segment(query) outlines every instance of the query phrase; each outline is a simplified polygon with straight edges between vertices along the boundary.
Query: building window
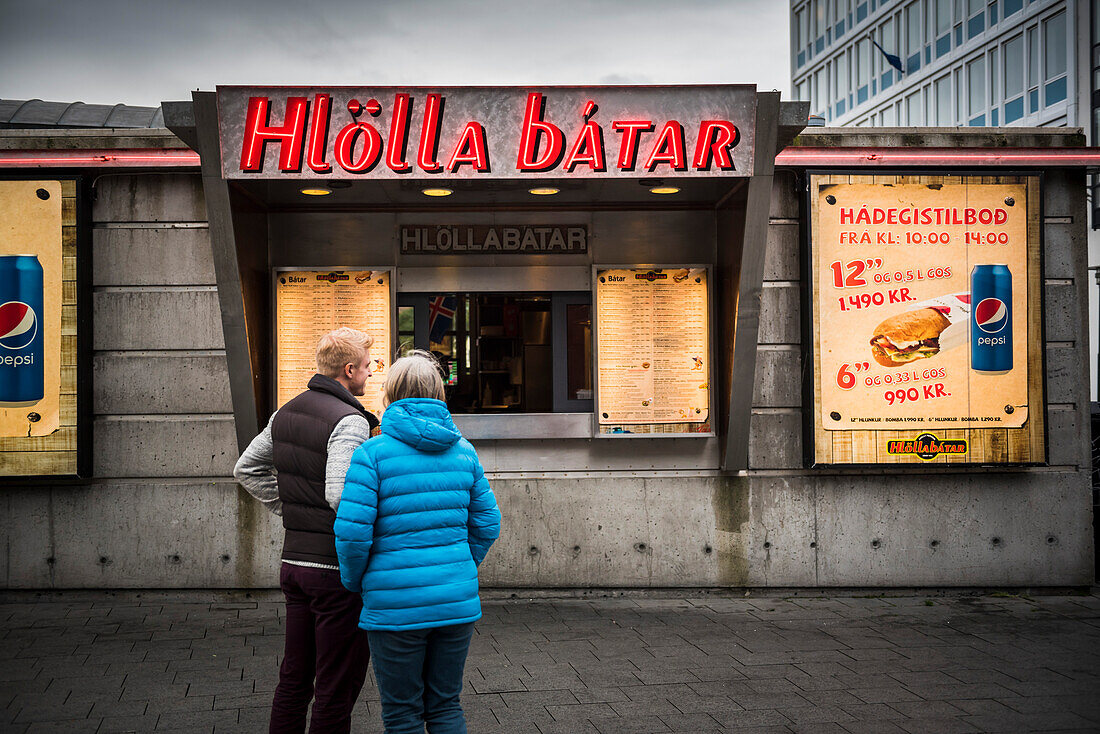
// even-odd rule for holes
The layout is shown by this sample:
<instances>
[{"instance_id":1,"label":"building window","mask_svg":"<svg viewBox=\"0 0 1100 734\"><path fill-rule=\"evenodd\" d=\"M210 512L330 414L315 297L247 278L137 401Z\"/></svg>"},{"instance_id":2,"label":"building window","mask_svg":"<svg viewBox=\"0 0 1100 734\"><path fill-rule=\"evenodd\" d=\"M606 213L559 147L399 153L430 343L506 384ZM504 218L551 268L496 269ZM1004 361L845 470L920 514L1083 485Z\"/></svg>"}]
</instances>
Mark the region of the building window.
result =
<instances>
[{"instance_id":1,"label":"building window","mask_svg":"<svg viewBox=\"0 0 1100 734\"><path fill-rule=\"evenodd\" d=\"M806 61L806 56L805 49L809 42L809 33L807 12L804 7L795 14L794 24L795 46L798 50L797 59L797 67L802 67Z\"/></svg>"},{"instance_id":2,"label":"building window","mask_svg":"<svg viewBox=\"0 0 1100 734\"><path fill-rule=\"evenodd\" d=\"M921 7L919 2L915 2L906 7L905 15L906 19L906 35L907 43L906 47L907 59L906 67L907 73L913 73L919 69L921 64L921 57L920 52L922 44L921 19Z\"/></svg>"},{"instance_id":3,"label":"building window","mask_svg":"<svg viewBox=\"0 0 1100 734\"><path fill-rule=\"evenodd\" d=\"M1067 96L1067 56L1069 52L1066 42L1066 13L1062 12L1047 20L1043 25L1044 61L1044 105L1049 106L1064 101Z\"/></svg>"},{"instance_id":4,"label":"building window","mask_svg":"<svg viewBox=\"0 0 1100 734\"><path fill-rule=\"evenodd\" d=\"M856 50L856 70L857 104L863 104L868 98L868 87L872 76L870 51L871 45L869 40L865 38L857 43Z\"/></svg>"},{"instance_id":5,"label":"building window","mask_svg":"<svg viewBox=\"0 0 1100 734\"><path fill-rule=\"evenodd\" d=\"M907 118L907 124L911 126L924 126L923 104L921 91L917 91L906 98Z\"/></svg>"},{"instance_id":6,"label":"building window","mask_svg":"<svg viewBox=\"0 0 1100 734\"><path fill-rule=\"evenodd\" d=\"M951 46L950 32L953 20L953 0L935 0L935 52L936 58L943 56L950 50Z\"/></svg>"},{"instance_id":7,"label":"building window","mask_svg":"<svg viewBox=\"0 0 1100 734\"><path fill-rule=\"evenodd\" d=\"M968 125L973 126L985 126L986 96L985 71L985 57L979 57L967 65L968 109Z\"/></svg>"},{"instance_id":8,"label":"building window","mask_svg":"<svg viewBox=\"0 0 1100 734\"><path fill-rule=\"evenodd\" d=\"M1039 52L1038 29L1034 27L1027 30L1028 55L1028 112L1032 114L1038 112L1039 106Z\"/></svg>"},{"instance_id":9,"label":"building window","mask_svg":"<svg viewBox=\"0 0 1100 734\"><path fill-rule=\"evenodd\" d=\"M1018 11L1022 10L1024 4L1023 0L1003 0L1003 16L1006 18Z\"/></svg>"},{"instance_id":10,"label":"building window","mask_svg":"<svg viewBox=\"0 0 1100 734\"><path fill-rule=\"evenodd\" d=\"M969 19L967 27L968 30L967 35L968 39L972 39L984 31L985 25L985 18L984 14L985 6L985 0L967 0L968 6L968 15Z\"/></svg>"},{"instance_id":11,"label":"building window","mask_svg":"<svg viewBox=\"0 0 1100 734\"><path fill-rule=\"evenodd\" d=\"M824 0L817 0L812 7L814 8L814 35L816 39L814 45L816 53L820 53L824 50L825 42L825 32L827 24L825 15L826 9Z\"/></svg>"},{"instance_id":12,"label":"building window","mask_svg":"<svg viewBox=\"0 0 1100 734\"><path fill-rule=\"evenodd\" d=\"M1008 41L1004 44L1003 67L1005 99L1004 111L1005 117L1004 121L1006 125L1020 119L1024 116L1024 41L1022 35L1018 35Z\"/></svg>"},{"instance_id":13,"label":"building window","mask_svg":"<svg viewBox=\"0 0 1100 734\"><path fill-rule=\"evenodd\" d=\"M814 76L812 107L817 111L817 114L823 114L825 110L826 106L824 98L827 90L825 72L824 68L817 70Z\"/></svg>"},{"instance_id":14,"label":"building window","mask_svg":"<svg viewBox=\"0 0 1100 734\"><path fill-rule=\"evenodd\" d=\"M951 109L951 93L950 76L944 76L934 81L934 88L936 103L936 124L939 126L950 126L954 124L954 119Z\"/></svg>"},{"instance_id":15,"label":"building window","mask_svg":"<svg viewBox=\"0 0 1100 734\"><path fill-rule=\"evenodd\" d=\"M847 51L842 51L838 57L834 61L832 75L833 73L833 91L832 98L835 104L836 116L841 116L846 113L847 106L846 102L849 90L849 85L847 55Z\"/></svg>"},{"instance_id":16,"label":"building window","mask_svg":"<svg viewBox=\"0 0 1100 734\"><path fill-rule=\"evenodd\" d=\"M898 48L894 20L891 18L885 21L879 30L880 44L886 53L897 53ZM894 80L893 67L883 59L882 65L883 71L880 80L880 89L884 90L888 87L892 85Z\"/></svg>"}]
</instances>

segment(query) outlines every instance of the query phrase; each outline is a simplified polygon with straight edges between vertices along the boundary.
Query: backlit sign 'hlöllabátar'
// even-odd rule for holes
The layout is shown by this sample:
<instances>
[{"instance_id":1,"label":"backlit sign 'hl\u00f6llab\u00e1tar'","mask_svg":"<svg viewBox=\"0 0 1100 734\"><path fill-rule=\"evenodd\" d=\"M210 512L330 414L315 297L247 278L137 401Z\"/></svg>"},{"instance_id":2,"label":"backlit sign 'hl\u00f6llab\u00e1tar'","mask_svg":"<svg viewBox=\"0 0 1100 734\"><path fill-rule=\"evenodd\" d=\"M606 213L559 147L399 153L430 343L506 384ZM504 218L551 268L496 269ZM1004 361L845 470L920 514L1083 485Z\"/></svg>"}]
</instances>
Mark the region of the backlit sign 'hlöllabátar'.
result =
<instances>
[{"instance_id":1,"label":"backlit sign 'hl\u00f6llab\u00e1tar'","mask_svg":"<svg viewBox=\"0 0 1100 734\"><path fill-rule=\"evenodd\" d=\"M227 178L470 178L743 176L750 175L754 140L755 90L747 86L592 88L551 88L540 91L512 88L419 89L415 88L308 88L218 87L218 99L223 175Z\"/></svg>"}]
</instances>

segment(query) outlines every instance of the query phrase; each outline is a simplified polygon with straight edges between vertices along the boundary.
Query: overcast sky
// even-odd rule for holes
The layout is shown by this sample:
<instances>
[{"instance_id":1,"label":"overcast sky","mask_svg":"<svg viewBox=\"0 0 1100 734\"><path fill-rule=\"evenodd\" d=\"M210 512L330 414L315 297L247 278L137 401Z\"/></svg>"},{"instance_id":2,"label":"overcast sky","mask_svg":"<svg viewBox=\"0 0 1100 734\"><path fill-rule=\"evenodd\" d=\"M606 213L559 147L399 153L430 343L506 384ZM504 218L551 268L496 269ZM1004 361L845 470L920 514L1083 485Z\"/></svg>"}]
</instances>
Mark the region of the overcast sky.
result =
<instances>
[{"instance_id":1,"label":"overcast sky","mask_svg":"<svg viewBox=\"0 0 1100 734\"><path fill-rule=\"evenodd\" d=\"M560 0L541 3L503 0L479 2L339 0L287 2L280 0L0 0L0 98L154 106L163 100L189 99L191 89L212 90L216 84L419 85L621 84L682 83L754 83L763 90L789 91L788 24L789 3L782 0Z\"/></svg>"}]
</instances>

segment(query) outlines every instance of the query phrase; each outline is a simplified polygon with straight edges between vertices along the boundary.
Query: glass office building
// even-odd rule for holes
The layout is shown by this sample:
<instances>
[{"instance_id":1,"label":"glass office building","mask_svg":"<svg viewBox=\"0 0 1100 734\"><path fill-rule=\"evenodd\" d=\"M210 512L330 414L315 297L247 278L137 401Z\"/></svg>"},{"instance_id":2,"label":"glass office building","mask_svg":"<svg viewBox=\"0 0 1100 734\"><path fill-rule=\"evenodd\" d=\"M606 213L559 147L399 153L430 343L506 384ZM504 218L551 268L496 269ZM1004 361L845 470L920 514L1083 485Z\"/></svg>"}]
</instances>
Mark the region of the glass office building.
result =
<instances>
[{"instance_id":1,"label":"glass office building","mask_svg":"<svg viewBox=\"0 0 1100 734\"><path fill-rule=\"evenodd\" d=\"M1090 2L1067 0L798 0L792 3L791 42L793 98L811 101L811 113L823 116L829 126L1088 126L1089 57L1078 58L1078 50L1089 46Z\"/></svg>"}]
</instances>

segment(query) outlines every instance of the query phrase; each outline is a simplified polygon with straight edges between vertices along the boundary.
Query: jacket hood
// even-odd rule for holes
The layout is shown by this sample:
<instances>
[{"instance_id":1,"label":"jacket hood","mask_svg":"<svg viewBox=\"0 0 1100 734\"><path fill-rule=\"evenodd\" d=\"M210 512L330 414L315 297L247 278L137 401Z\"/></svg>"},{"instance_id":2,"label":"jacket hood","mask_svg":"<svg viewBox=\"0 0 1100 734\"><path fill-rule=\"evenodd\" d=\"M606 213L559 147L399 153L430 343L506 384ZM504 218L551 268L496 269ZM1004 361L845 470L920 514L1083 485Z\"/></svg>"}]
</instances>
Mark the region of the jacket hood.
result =
<instances>
[{"instance_id":1,"label":"jacket hood","mask_svg":"<svg viewBox=\"0 0 1100 734\"><path fill-rule=\"evenodd\" d=\"M382 433L392 437L418 450L434 453L445 451L461 439L461 435L454 423L445 403L439 400L424 398L410 398L397 401L389 405L384 412L381 424Z\"/></svg>"}]
</instances>

